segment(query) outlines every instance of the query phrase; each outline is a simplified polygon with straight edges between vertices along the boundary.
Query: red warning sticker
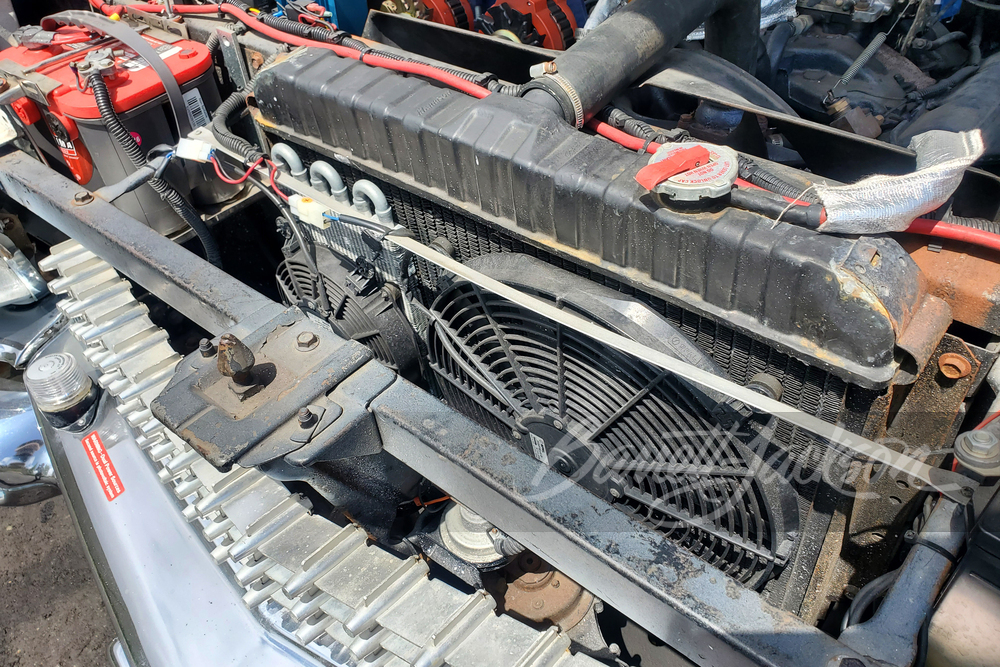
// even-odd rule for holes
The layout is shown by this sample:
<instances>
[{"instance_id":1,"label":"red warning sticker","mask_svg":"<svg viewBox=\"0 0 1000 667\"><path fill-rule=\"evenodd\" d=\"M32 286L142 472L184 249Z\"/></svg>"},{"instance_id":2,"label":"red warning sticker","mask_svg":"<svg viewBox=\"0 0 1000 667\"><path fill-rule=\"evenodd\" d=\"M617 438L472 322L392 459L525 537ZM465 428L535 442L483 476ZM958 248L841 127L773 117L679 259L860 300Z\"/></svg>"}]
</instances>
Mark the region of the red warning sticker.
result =
<instances>
[{"instance_id":1,"label":"red warning sticker","mask_svg":"<svg viewBox=\"0 0 1000 667\"><path fill-rule=\"evenodd\" d=\"M86 436L82 441L88 457L100 482L108 501L112 501L124 492L124 486L107 451L104 446L98 433L94 431Z\"/></svg>"}]
</instances>

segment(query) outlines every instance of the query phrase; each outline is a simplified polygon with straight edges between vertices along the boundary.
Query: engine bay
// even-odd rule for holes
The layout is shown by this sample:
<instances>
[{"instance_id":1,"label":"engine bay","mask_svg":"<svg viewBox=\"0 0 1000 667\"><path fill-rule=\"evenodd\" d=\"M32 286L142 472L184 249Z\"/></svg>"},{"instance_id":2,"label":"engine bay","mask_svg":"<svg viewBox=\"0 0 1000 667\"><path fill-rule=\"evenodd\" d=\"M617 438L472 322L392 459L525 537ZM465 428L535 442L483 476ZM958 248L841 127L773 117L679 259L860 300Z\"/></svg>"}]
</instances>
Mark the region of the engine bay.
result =
<instances>
[{"instance_id":1,"label":"engine bay","mask_svg":"<svg viewBox=\"0 0 1000 667\"><path fill-rule=\"evenodd\" d=\"M247 608L275 620L284 637L326 665L678 665L683 664L996 665L989 630L1000 626L1000 579L992 569L1000 460L1000 271L1000 85L1000 6L989 0L547 0L414 0L115 5L93 0L88 8L50 8L12 33L0 57L0 186L11 222L1 236L12 281L0 293L6 309L23 309L53 293L89 383L51 401L26 364L25 385L51 429L100 434L102 421L120 415L218 564L228 563ZM964 613L978 618L976 637L963 636ZM973 579L989 591L975 598L964 587Z\"/></svg>"}]
</instances>

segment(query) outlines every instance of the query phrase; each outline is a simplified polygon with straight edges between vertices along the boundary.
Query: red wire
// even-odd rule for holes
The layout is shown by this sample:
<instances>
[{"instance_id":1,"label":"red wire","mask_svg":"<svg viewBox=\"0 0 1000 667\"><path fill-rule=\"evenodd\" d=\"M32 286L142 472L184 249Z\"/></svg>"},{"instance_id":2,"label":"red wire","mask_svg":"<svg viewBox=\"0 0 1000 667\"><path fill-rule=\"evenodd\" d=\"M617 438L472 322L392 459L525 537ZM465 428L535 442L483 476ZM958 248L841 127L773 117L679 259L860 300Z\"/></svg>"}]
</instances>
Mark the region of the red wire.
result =
<instances>
[{"instance_id":1,"label":"red wire","mask_svg":"<svg viewBox=\"0 0 1000 667\"><path fill-rule=\"evenodd\" d=\"M231 184L240 184L244 183L258 166L263 162L263 158L259 158L239 179L230 179L223 171L221 165L216 157L213 155L210 159L214 167L216 173L219 178L225 182Z\"/></svg>"},{"instance_id":2,"label":"red wire","mask_svg":"<svg viewBox=\"0 0 1000 667\"><path fill-rule=\"evenodd\" d=\"M1000 251L1000 235L973 228L946 222L922 218L918 218L905 230L908 232L927 236L964 242L998 251Z\"/></svg>"},{"instance_id":3,"label":"red wire","mask_svg":"<svg viewBox=\"0 0 1000 667\"><path fill-rule=\"evenodd\" d=\"M270 161L267 162L270 168L269 179L271 187L283 200L287 201L289 200L289 196L283 193L278 186L275 179L278 171L277 165Z\"/></svg>"},{"instance_id":4,"label":"red wire","mask_svg":"<svg viewBox=\"0 0 1000 667\"><path fill-rule=\"evenodd\" d=\"M999 417L1000 417L1000 412L997 412L988 417L976 426L973 430L978 430L983 428Z\"/></svg>"},{"instance_id":5,"label":"red wire","mask_svg":"<svg viewBox=\"0 0 1000 667\"><path fill-rule=\"evenodd\" d=\"M217 5L176 5L172 8L177 13L205 14L222 12L231 15L261 34L295 46L309 46L327 49L342 57L358 60L366 64L399 72L423 76L443 83L455 89L480 99L491 94L487 89L457 76L423 63L401 62L371 54L361 55L358 51L338 45L314 41L292 35L266 25L247 13L228 3ZM905 231L933 237L961 241L1000 251L1000 235L959 225L919 218ZM591 119L586 125L597 133L629 149L639 151L645 146L646 153L655 153L660 144L635 137L595 119ZM90 0L91 5L107 15L123 12L123 7L105 4L102 0ZM164 6L153 4L130 5L138 11L157 12L164 10ZM794 202L802 205L807 202Z\"/></svg>"},{"instance_id":6,"label":"red wire","mask_svg":"<svg viewBox=\"0 0 1000 667\"><path fill-rule=\"evenodd\" d=\"M238 19L256 32L285 43L297 46L310 46L330 50L340 56L360 61L369 65L404 73L419 75L438 81L455 89L480 99L490 95L490 90L427 64L397 61L372 54L361 55L358 51L339 45L315 41L289 34L267 25L236 7L227 3L219 5L174 5L173 10L178 14L190 13L194 14L225 13ZM93 6L107 15L123 12L123 7L104 4L102 0L89 0ZM164 10L164 6L152 4L129 5L139 11L154 13Z\"/></svg>"},{"instance_id":7,"label":"red wire","mask_svg":"<svg viewBox=\"0 0 1000 667\"><path fill-rule=\"evenodd\" d=\"M1000 251L1000 235L961 225L917 217L905 231L927 236L964 242L998 251ZM592 119L586 125L599 134L631 150L640 150L646 141L632 136L605 123ZM655 141L646 147L646 152L653 153L660 147ZM757 188L758 187L738 178L736 183L743 187ZM786 201L799 205L808 205L810 203L785 197Z\"/></svg>"},{"instance_id":8,"label":"red wire","mask_svg":"<svg viewBox=\"0 0 1000 667\"><path fill-rule=\"evenodd\" d=\"M586 125L598 134L634 151L640 151L646 143L646 140L631 135L597 119L591 119ZM646 152L654 154L661 144L654 142L650 142L646 147Z\"/></svg>"}]
</instances>

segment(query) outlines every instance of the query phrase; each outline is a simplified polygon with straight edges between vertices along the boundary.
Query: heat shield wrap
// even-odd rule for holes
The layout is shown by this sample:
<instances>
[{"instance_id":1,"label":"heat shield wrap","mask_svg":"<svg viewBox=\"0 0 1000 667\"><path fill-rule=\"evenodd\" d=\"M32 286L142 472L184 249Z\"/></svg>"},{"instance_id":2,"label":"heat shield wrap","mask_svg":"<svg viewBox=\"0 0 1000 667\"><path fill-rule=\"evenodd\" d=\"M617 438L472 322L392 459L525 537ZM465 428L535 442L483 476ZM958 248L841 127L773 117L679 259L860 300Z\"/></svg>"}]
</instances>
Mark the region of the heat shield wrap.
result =
<instances>
[{"instance_id":1,"label":"heat shield wrap","mask_svg":"<svg viewBox=\"0 0 1000 667\"><path fill-rule=\"evenodd\" d=\"M915 218L939 208L948 200L960 184L964 173L983 153L985 148L981 133L979 129L962 133L934 130L915 136L908 147L915 151L917 170L909 174L892 176L882 175L872 176L850 185L830 186L817 183L815 190L826 211L826 220L819 228L820 232L855 234L874 234L905 230Z\"/></svg>"}]
</instances>

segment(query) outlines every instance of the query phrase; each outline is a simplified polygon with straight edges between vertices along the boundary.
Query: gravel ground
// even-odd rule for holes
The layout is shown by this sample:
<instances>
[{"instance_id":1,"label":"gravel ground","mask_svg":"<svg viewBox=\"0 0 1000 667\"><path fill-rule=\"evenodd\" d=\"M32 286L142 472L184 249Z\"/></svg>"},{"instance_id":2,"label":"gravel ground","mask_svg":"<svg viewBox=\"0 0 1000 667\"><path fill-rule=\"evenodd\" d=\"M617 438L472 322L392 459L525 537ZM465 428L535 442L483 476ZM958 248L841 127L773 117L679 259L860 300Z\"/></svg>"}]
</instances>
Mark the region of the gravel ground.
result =
<instances>
[{"instance_id":1,"label":"gravel ground","mask_svg":"<svg viewBox=\"0 0 1000 667\"><path fill-rule=\"evenodd\" d=\"M108 647L116 634L62 496L27 507L0 507L0 651L0 666L11 667L109 667Z\"/></svg>"}]
</instances>

